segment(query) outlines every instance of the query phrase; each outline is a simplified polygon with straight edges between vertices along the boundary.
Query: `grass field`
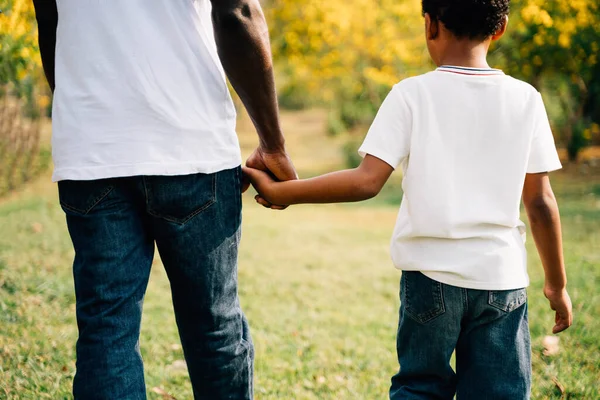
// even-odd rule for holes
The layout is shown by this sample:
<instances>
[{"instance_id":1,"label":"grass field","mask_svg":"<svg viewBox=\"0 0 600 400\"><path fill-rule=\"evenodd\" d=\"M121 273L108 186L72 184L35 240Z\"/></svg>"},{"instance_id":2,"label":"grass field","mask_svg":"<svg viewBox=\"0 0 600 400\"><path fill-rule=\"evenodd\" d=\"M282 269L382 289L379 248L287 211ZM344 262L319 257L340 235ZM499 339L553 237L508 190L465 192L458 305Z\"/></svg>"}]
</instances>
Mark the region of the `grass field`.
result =
<instances>
[{"instance_id":1,"label":"grass field","mask_svg":"<svg viewBox=\"0 0 600 400\"><path fill-rule=\"evenodd\" d=\"M399 272L392 268L387 251L400 197L399 179L396 175L378 198L362 204L293 207L281 213L260 208L246 195L240 267L240 290L242 304L251 324L256 350L256 399L385 399L390 377L397 368L395 357ZM0 203L0 399L69 399L74 370L74 347L76 336L71 269L72 250L54 186L46 176ZM553 177L562 212L570 289L575 311L575 325L560 337L560 352L554 356L543 356L542 340L552 327L553 317L542 294L543 273L535 251L530 251L530 322L533 339L534 399L600 399L600 175L581 175L577 166ZM150 399L176 398L180 400L192 398L170 304L169 283L158 259L154 266L145 304L141 344ZM340 141L324 136L324 116L318 112L285 114L289 148L300 172L304 176L341 166ZM246 120L240 125L242 146L247 154L256 142Z\"/></svg>"}]
</instances>

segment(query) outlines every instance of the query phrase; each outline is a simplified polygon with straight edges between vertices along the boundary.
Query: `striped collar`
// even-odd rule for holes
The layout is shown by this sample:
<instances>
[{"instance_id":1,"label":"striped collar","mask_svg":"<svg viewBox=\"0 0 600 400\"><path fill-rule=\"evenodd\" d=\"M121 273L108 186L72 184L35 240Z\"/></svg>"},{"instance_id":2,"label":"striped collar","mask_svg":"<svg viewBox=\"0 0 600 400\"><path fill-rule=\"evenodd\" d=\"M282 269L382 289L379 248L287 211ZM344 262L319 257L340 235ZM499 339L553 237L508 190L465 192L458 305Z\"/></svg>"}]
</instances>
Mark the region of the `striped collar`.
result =
<instances>
[{"instance_id":1,"label":"striped collar","mask_svg":"<svg viewBox=\"0 0 600 400\"><path fill-rule=\"evenodd\" d=\"M494 75L504 75L503 71L498 69L484 68L476 68L457 66L453 66L445 65L437 68L436 71L445 72L463 75L489 76Z\"/></svg>"}]
</instances>

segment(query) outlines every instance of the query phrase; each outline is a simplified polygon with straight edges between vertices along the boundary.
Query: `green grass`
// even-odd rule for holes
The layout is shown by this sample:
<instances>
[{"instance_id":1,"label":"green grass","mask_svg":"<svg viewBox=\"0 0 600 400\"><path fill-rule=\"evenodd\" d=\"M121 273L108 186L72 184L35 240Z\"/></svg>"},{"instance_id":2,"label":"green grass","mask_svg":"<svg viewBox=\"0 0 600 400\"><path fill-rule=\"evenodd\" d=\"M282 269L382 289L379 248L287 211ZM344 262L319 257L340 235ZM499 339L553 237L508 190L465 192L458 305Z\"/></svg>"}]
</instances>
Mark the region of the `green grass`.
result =
<instances>
[{"instance_id":1,"label":"green grass","mask_svg":"<svg viewBox=\"0 0 600 400\"><path fill-rule=\"evenodd\" d=\"M271 212L254 205L251 196L246 196L240 266L240 292L244 309L250 321L256 349L256 399L385 399L390 378L397 368L395 357L399 272L392 268L387 251L399 201L399 179L396 175L378 199L358 205L292 207L284 212ZM0 399L70 399L76 332L71 271L72 252L62 213L57 204L56 188L46 177L0 203ZM575 325L560 337L560 354L548 358L542 355L542 338L551 331L553 316L542 294L543 272L530 240L530 322L533 339L534 399L558 399L562 396L553 379L565 387L564 399L599 399L600 353L600 224L600 181L597 176L579 177L573 171L553 178L563 214L566 257L575 312ZM141 344L150 399L163 398L151 390L158 387L180 400L192 398L186 372L173 363L183 359L170 303L169 285L159 259L154 266L145 304ZM338 141L323 135L323 114L312 112L287 115L288 143L300 171L310 174L337 167L343 158ZM248 133L241 139L246 154L256 140ZM241 130L249 131L247 123L241 123Z\"/></svg>"}]
</instances>

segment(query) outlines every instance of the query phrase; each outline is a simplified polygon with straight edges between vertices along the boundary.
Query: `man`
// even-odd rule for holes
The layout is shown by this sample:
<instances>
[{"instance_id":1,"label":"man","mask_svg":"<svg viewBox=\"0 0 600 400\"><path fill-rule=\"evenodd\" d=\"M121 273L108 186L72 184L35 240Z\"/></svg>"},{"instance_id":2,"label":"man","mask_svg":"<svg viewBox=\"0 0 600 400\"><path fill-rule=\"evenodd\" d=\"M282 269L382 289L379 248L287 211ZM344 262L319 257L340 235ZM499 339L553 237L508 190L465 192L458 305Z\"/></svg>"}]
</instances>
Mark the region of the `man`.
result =
<instances>
[{"instance_id":1,"label":"man","mask_svg":"<svg viewBox=\"0 0 600 400\"><path fill-rule=\"evenodd\" d=\"M246 164L269 171L280 180L296 179L296 173L286 152L279 122L267 27L258 0L34 0L38 23L40 48L46 76L54 93L53 114L53 137L54 181L58 181L60 198L75 251L74 272L79 338L76 345L77 369L73 385L74 399L146 399L146 393L138 342L143 301L156 244L170 280L176 319L196 399L252 399L253 350L247 323L239 305L237 293L237 252L240 236L242 182L239 147L235 131L235 110L226 85L225 72L253 120L261 143Z\"/></svg>"}]
</instances>

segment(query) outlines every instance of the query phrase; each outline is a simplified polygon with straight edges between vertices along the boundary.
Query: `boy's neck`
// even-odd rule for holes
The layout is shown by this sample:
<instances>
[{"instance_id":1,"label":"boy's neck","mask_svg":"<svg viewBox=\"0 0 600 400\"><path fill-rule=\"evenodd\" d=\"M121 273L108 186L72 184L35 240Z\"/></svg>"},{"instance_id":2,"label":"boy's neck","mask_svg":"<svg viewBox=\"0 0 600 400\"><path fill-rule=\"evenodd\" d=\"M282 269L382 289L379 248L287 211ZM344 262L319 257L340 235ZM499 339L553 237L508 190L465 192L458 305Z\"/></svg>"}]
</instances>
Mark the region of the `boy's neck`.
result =
<instances>
[{"instance_id":1,"label":"boy's neck","mask_svg":"<svg viewBox=\"0 0 600 400\"><path fill-rule=\"evenodd\" d=\"M447 42L445 50L438 61L438 67L444 65L448 65L475 68L490 68L487 59L487 53L490 45L490 41L477 41L466 39L461 40L451 40Z\"/></svg>"}]
</instances>

